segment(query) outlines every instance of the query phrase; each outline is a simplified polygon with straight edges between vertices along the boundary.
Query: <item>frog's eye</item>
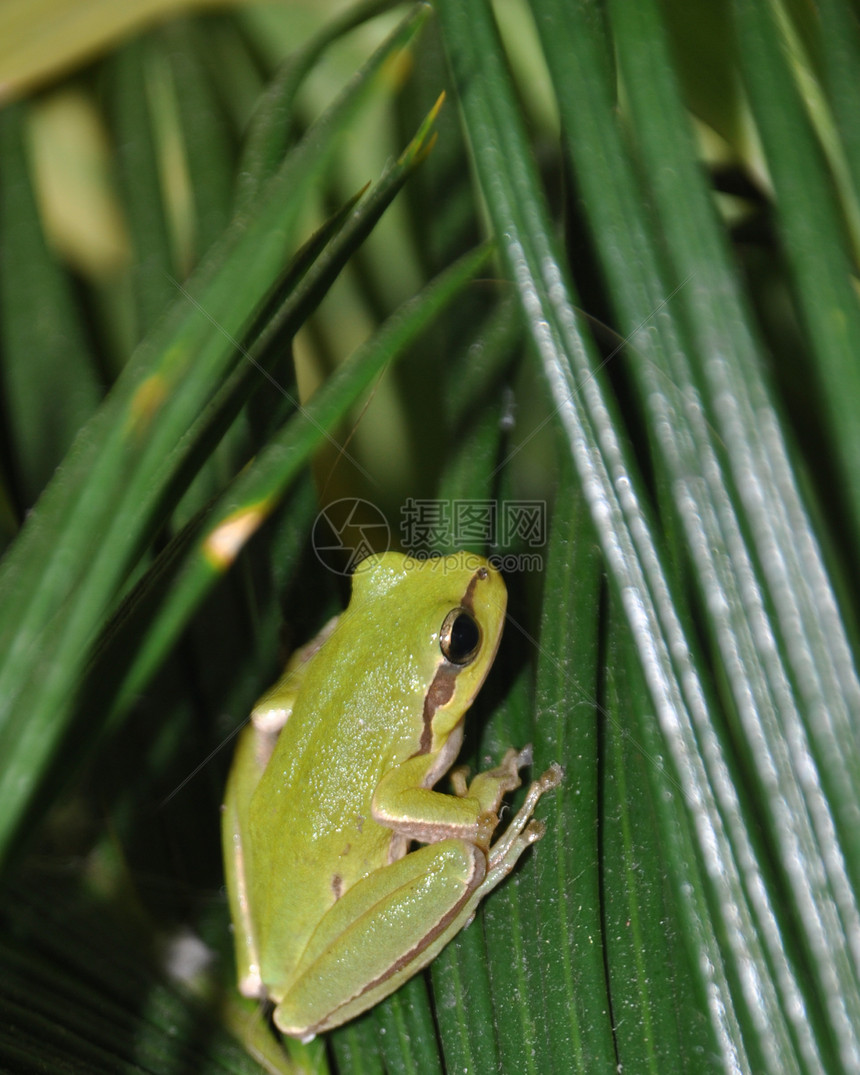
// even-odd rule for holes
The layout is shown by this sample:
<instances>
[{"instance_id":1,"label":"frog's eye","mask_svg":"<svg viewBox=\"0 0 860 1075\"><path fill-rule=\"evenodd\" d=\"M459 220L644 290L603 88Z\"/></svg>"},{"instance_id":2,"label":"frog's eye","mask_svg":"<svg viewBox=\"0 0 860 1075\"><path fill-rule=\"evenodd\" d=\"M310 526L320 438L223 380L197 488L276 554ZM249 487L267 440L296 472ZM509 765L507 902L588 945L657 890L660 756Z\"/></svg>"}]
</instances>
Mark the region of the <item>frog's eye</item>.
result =
<instances>
[{"instance_id":1,"label":"frog's eye","mask_svg":"<svg viewBox=\"0 0 860 1075\"><path fill-rule=\"evenodd\" d=\"M453 664L461 666L468 664L475 658L480 647L481 637L480 627L472 616L462 608L456 608L447 613L440 632L440 648L446 659Z\"/></svg>"}]
</instances>

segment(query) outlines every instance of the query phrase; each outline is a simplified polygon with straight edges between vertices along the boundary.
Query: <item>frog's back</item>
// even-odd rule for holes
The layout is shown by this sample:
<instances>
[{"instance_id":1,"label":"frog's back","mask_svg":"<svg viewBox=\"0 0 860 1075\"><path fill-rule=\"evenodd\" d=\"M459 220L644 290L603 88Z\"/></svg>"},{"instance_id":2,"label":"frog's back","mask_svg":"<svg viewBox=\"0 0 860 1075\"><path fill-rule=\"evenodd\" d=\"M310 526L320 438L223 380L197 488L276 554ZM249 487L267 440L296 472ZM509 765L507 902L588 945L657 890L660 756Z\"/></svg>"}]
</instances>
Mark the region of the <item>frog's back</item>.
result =
<instances>
[{"instance_id":1,"label":"frog's back","mask_svg":"<svg viewBox=\"0 0 860 1075\"><path fill-rule=\"evenodd\" d=\"M251 833L254 876L265 888L265 898L251 901L267 918L257 923L264 963L266 951L286 952L300 952L322 915L352 884L386 862L393 832L374 821L371 814L372 795L384 772L414 752L413 712L407 700L394 688L384 669L373 672L348 651L335 658L351 689L345 692L328 672L333 655L309 668L292 713L280 735L275 751L251 802Z\"/></svg>"}]
</instances>

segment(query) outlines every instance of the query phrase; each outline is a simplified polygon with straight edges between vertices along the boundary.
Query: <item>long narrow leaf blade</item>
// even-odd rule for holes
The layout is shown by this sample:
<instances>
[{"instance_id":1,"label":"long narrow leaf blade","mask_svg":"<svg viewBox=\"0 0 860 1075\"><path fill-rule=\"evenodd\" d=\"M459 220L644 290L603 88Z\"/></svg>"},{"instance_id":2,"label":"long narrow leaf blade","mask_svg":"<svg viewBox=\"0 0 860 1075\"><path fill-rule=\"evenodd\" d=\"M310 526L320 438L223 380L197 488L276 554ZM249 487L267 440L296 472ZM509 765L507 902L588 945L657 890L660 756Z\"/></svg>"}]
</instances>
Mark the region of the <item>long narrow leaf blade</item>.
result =
<instances>
[{"instance_id":1,"label":"long narrow leaf blade","mask_svg":"<svg viewBox=\"0 0 860 1075\"><path fill-rule=\"evenodd\" d=\"M103 407L86 427L0 568L0 750L5 762L0 778L0 790L5 806L0 823L0 852L4 850L34 786L34 780L58 740L74 688L105 612L158 522L150 515L161 494L152 478L236 358L234 340L275 279L305 196L332 157L337 139L385 72L387 59L409 42L425 14L419 10L404 21L316 126L268 186L250 221L239 221L202 266L190 288L193 304L182 299L137 351ZM50 625L50 649L44 635Z\"/></svg>"},{"instance_id":2,"label":"long narrow leaf blade","mask_svg":"<svg viewBox=\"0 0 860 1075\"><path fill-rule=\"evenodd\" d=\"M126 676L117 705L120 709L147 681L173 643L203 597L229 568L239 551L278 506L286 489L305 465L313 450L331 436L327 433L387 365L406 348L451 299L457 296L488 256L488 248L481 248L454 265L386 321L375 336L351 357L271 441L253 463L230 486L212 508L192 547L188 551L159 608L159 613Z\"/></svg>"},{"instance_id":3,"label":"long narrow leaf blade","mask_svg":"<svg viewBox=\"0 0 860 1075\"><path fill-rule=\"evenodd\" d=\"M548 222L497 40L483 3L461 6L447 2L439 5L485 196L529 322L533 343L542 361L614 583L628 617L657 714L693 826L709 864L706 877L682 861L678 848L676 884L695 893L696 899L683 901L688 941L707 953L702 991L709 999L709 1015L727 1067L753 1070L737 1020L759 1019L759 1012L740 1011L728 975L741 966L755 969L755 1003L767 1007L774 1042L768 1063L776 1071L778 1055L792 1057L792 1042L774 986L762 969L766 966L739 863L750 858L750 846L733 847L726 826L742 816L718 742L709 723L707 692L679 615L680 604L661 564L661 554L645 513L638 481L629 464L612 411L576 325L573 298ZM727 963L719 941L730 935L734 948ZM702 914L706 905L718 908L713 920ZM726 920L718 926L721 907ZM713 759L707 770L703 757Z\"/></svg>"}]
</instances>

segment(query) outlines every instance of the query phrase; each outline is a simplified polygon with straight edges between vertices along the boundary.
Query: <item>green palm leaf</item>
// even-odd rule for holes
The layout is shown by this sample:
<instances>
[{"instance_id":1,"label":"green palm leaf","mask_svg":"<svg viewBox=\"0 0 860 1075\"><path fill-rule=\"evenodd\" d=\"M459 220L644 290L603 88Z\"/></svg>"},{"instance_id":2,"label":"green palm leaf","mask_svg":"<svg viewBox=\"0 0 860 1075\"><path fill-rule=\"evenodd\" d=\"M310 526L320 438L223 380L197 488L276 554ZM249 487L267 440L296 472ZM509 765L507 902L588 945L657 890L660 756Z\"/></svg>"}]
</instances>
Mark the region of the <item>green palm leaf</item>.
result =
<instances>
[{"instance_id":1,"label":"green palm leaf","mask_svg":"<svg viewBox=\"0 0 860 1075\"><path fill-rule=\"evenodd\" d=\"M860 764L854 555L860 520L856 409L860 323L856 293L860 30L845 0L814 5L509 2L439 0L397 22L374 2L300 28L298 14L249 4L236 13L166 23L0 113L0 324L3 521L8 547L0 565L0 842L4 855L0 1068L12 1071L259 1070L230 1035L257 1016L235 998L217 844L218 809L228 759L220 748L277 670L283 621L301 643L343 602L343 590L309 553L316 511L342 495L373 500L409 545L408 515L426 505L549 505L542 545L524 530L490 547L508 561L511 612L500 659L469 720L465 754L472 764L532 740L536 769L560 760L566 782L539 806L548 834L431 968L362 1018L307 1047L290 1046L293 1070L422 1071L852 1072L860 1068ZM50 214L51 116L79 114L82 106L107 143L80 139L119 181L98 203L118 220L108 273L75 247ZM21 86L115 31L83 20L80 42L45 33L41 63L13 74ZM495 238L497 279L476 284L486 234ZM371 385L370 415L343 442ZM438 544L468 543L447 530Z\"/></svg>"}]
</instances>

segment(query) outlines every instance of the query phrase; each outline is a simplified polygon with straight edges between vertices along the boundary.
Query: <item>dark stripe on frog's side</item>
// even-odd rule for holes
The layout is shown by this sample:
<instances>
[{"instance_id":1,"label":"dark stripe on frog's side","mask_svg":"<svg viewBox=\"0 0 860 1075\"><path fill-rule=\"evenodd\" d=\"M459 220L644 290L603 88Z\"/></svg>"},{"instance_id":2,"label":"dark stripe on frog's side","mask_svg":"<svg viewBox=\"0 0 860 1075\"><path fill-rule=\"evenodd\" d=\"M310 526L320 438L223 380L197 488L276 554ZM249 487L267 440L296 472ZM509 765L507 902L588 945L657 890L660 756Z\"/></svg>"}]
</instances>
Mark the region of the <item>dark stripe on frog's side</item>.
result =
<instances>
[{"instance_id":1,"label":"dark stripe on frog's side","mask_svg":"<svg viewBox=\"0 0 860 1075\"><path fill-rule=\"evenodd\" d=\"M453 696L459 668L450 664L443 659L438 668L425 697L422 717L423 727L417 755L428 754L432 744L432 724L436 711L448 704ZM477 582L485 580L488 574L486 568L479 568L472 577L459 605L474 616L474 590Z\"/></svg>"},{"instance_id":2,"label":"dark stripe on frog's side","mask_svg":"<svg viewBox=\"0 0 860 1075\"><path fill-rule=\"evenodd\" d=\"M473 576L461 601L460 605L474 617L474 601L473 599L474 591L478 581L484 581L488 576L487 569L482 567L477 570Z\"/></svg>"},{"instance_id":3,"label":"dark stripe on frog's side","mask_svg":"<svg viewBox=\"0 0 860 1075\"><path fill-rule=\"evenodd\" d=\"M454 692L457 674L459 669L442 660L425 697L423 711L423 726L417 756L429 753L432 743L432 722L437 710L450 702Z\"/></svg>"}]
</instances>

